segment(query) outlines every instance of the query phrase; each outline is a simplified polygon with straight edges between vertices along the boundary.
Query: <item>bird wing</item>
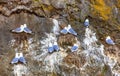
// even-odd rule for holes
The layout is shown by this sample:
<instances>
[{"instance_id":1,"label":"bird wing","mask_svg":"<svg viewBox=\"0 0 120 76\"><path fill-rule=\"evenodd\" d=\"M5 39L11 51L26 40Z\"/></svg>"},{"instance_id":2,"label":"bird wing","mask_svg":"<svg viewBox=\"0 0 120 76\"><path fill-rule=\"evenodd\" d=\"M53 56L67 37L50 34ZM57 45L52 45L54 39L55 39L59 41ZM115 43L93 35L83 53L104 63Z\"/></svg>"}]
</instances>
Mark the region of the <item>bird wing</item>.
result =
<instances>
[{"instance_id":1,"label":"bird wing","mask_svg":"<svg viewBox=\"0 0 120 76\"><path fill-rule=\"evenodd\" d=\"M69 30L69 34L70 33L74 35L78 35L77 34L71 27Z\"/></svg>"},{"instance_id":2,"label":"bird wing","mask_svg":"<svg viewBox=\"0 0 120 76\"><path fill-rule=\"evenodd\" d=\"M26 64L26 61L24 57L20 57L19 60L21 62L25 64Z\"/></svg>"},{"instance_id":3,"label":"bird wing","mask_svg":"<svg viewBox=\"0 0 120 76\"><path fill-rule=\"evenodd\" d=\"M54 45L53 47L57 52L59 50L59 46L58 45Z\"/></svg>"},{"instance_id":4,"label":"bird wing","mask_svg":"<svg viewBox=\"0 0 120 76\"><path fill-rule=\"evenodd\" d=\"M48 47L48 52L52 53L54 50L54 48L52 47Z\"/></svg>"},{"instance_id":5,"label":"bird wing","mask_svg":"<svg viewBox=\"0 0 120 76\"><path fill-rule=\"evenodd\" d=\"M78 48L77 46L73 46L71 49L72 52L76 51Z\"/></svg>"},{"instance_id":6,"label":"bird wing","mask_svg":"<svg viewBox=\"0 0 120 76\"><path fill-rule=\"evenodd\" d=\"M113 40L109 39L105 41L109 44L114 44Z\"/></svg>"},{"instance_id":7,"label":"bird wing","mask_svg":"<svg viewBox=\"0 0 120 76\"><path fill-rule=\"evenodd\" d=\"M69 32L65 29L61 29L63 30L59 31L63 34L67 34Z\"/></svg>"},{"instance_id":8,"label":"bird wing","mask_svg":"<svg viewBox=\"0 0 120 76\"><path fill-rule=\"evenodd\" d=\"M89 22L85 22L84 24L85 26L89 26Z\"/></svg>"},{"instance_id":9,"label":"bird wing","mask_svg":"<svg viewBox=\"0 0 120 76\"><path fill-rule=\"evenodd\" d=\"M14 32L18 33L22 32L21 28L17 28L11 31Z\"/></svg>"},{"instance_id":10,"label":"bird wing","mask_svg":"<svg viewBox=\"0 0 120 76\"><path fill-rule=\"evenodd\" d=\"M11 62L11 64L18 63L18 58L14 58Z\"/></svg>"},{"instance_id":11,"label":"bird wing","mask_svg":"<svg viewBox=\"0 0 120 76\"><path fill-rule=\"evenodd\" d=\"M24 32L28 33L32 33L32 32L29 28L25 27L27 28L24 28Z\"/></svg>"}]
</instances>

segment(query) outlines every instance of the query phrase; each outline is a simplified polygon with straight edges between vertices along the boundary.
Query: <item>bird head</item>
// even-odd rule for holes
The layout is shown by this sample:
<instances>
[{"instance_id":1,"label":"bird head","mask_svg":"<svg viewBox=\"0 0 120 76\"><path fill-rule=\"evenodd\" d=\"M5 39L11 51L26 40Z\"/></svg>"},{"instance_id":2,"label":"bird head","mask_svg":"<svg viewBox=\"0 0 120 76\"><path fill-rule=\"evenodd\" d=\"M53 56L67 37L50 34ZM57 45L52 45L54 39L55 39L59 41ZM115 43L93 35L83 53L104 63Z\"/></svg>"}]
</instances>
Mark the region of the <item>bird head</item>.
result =
<instances>
[{"instance_id":1,"label":"bird head","mask_svg":"<svg viewBox=\"0 0 120 76\"><path fill-rule=\"evenodd\" d=\"M67 30L69 28L65 27L63 28Z\"/></svg>"},{"instance_id":2,"label":"bird head","mask_svg":"<svg viewBox=\"0 0 120 76\"><path fill-rule=\"evenodd\" d=\"M89 19L86 19L85 22L89 22Z\"/></svg>"},{"instance_id":3,"label":"bird head","mask_svg":"<svg viewBox=\"0 0 120 76\"><path fill-rule=\"evenodd\" d=\"M15 58L19 58L20 54L19 53L15 53Z\"/></svg>"},{"instance_id":4,"label":"bird head","mask_svg":"<svg viewBox=\"0 0 120 76\"><path fill-rule=\"evenodd\" d=\"M58 45L56 41L55 40L54 45Z\"/></svg>"},{"instance_id":5,"label":"bird head","mask_svg":"<svg viewBox=\"0 0 120 76\"><path fill-rule=\"evenodd\" d=\"M49 43L49 47L52 47L53 46L51 42Z\"/></svg>"},{"instance_id":6,"label":"bird head","mask_svg":"<svg viewBox=\"0 0 120 76\"><path fill-rule=\"evenodd\" d=\"M70 23L69 25L68 23L68 29L72 28L71 27Z\"/></svg>"},{"instance_id":7,"label":"bird head","mask_svg":"<svg viewBox=\"0 0 120 76\"><path fill-rule=\"evenodd\" d=\"M23 57L23 53L20 53L20 57Z\"/></svg>"},{"instance_id":8,"label":"bird head","mask_svg":"<svg viewBox=\"0 0 120 76\"><path fill-rule=\"evenodd\" d=\"M107 36L106 39L111 39L110 36Z\"/></svg>"},{"instance_id":9,"label":"bird head","mask_svg":"<svg viewBox=\"0 0 120 76\"><path fill-rule=\"evenodd\" d=\"M26 24L23 25L25 29L27 26Z\"/></svg>"},{"instance_id":10,"label":"bird head","mask_svg":"<svg viewBox=\"0 0 120 76\"><path fill-rule=\"evenodd\" d=\"M78 47L78 44L75 44L73 45Z\"/></svg>"},{"instance_id":11,"label":"bird head","mask_svg":"<svg viewBox=\"0 0 120 76\"><path fill-rule=\"evenodd\" d=\"M24 28L24 25L21 25L20 28Z\"/></svg>"}]
</instances>

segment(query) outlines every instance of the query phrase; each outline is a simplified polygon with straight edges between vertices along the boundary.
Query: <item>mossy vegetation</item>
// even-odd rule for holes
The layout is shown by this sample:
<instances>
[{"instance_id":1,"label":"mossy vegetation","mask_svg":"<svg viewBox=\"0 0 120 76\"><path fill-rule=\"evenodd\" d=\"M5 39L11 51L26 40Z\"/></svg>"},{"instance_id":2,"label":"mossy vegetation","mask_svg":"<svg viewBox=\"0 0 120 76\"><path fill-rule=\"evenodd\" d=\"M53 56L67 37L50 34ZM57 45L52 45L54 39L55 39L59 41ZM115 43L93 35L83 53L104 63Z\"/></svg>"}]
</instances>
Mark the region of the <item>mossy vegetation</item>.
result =
<instances>
[{"instance_id":1,"label":"mossy vegetation","mask_svg":"<svg viewBox=\"0 0 120 76\"><path fill-rule=\"evenodd\" d=\"M120 8L120 0L117 0L117 7Z\"/></svg>"},{"instance_id":2,"label":"mossy vegetation","mask_svg":"<svg viewBox=\"0 0 120 76\"><path fill-rule=\"evenodd\" d=\"M109 16L111 13L111 8L105 4L104 0L92 0L91 3L92 1L93 12L92 13L97 16L99 16L104 20L108 20L110 16Z\"/></svg>"}]
</instances>

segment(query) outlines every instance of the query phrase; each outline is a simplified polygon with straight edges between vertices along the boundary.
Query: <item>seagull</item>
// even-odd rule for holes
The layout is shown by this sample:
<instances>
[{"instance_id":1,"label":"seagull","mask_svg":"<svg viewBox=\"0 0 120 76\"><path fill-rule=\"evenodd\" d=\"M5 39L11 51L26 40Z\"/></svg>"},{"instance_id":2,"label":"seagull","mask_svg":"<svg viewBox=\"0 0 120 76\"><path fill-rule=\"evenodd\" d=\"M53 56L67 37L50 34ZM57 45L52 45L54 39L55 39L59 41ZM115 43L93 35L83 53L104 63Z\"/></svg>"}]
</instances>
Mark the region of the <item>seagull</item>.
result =
<instances>
[{"instance_id":1,"label":"seagull","mask_svg":"<svg viewBox=\"0 0 120 76\"><path fill-rule=\"evenodd\" d=\"M60 32L60 33L65 34L69 33L68 32L68 31L67 27L64 27Z\"/></svg>"},{"instance_id":2,"label":"seagull","mask_svg":"<svg viewBox=\"0 0 120 76\"><path fill-rule=\"evenodd\" d=\"M77 34L71 26L69 23L68 27L68 31L70 34L77 35Z\"/></svg>"},{"instance_id":3,"label":"seagull","mask_svg":"<svg viewBox=\"0 0 120 76\"><path fill-rule=\"evenodd\" d=\"M89 25L89 19L86 19L84 23L84 26L88 27Z\"/></svg>"},{"instance_id":4,"label":"seagull","mask_svg":"<svg viewBox=\"0 0 120 76\"><path fill-rule=\"evenodd\" d=\"M13 30L11 31L14 32L19 33L23 32L24 28L24 26L22 24L20 27Z\"/></svg>"},{"instance_id":5,"label":"seagull","mask_svg":"<svg viewBox=\"0 0 120 76\"><path fill-rule=\"evenodd\" d=\"M110 37L111 36L107 36L106 39L106 43L112 45L116 44L114 42Z\"/></svg>"},{"instance_id":6,"label":"seagull","mask_svg":"<svg viewBox=\"0 0 120 76\"><path fill-rule=\"evenodd\" d=\"M23 58L23 53L20 53L20 56L19 61L25 64L26 64L26 61L24 57Z\"/></svg>"},{"instance_id":7,"label":"seagull","mask_svg":"<svg viewBox=\"0 0 120 76\"><path fill-rule=\"evenodd\" d=\"M51 53L55 50L54 49L52 43L49 43L48 52Z\"/></svg>"},{"instance_id":8,"label":"seagull","mask_svg":"<svg viewBox=\"0 0 120 76\"><path fill-rule=\"evenodd\" d=\"M78 47L77 43L76 45L75 43L71 49L71 52L77 51Z\"/></svg>"},{"instance_id":9,"label":"seagull","mask_svg":"<svg viewBox=\"0 0 120 76\"><path fill-rule=\"evenodd\" d=\"M24 26L24 32L27 33L31 34L32 32L27 26L26 24L22 25Z\"/></svg>"},{"instance_id":10,"label":"seagull","mask_svg":"<svg viewBox=\"0 0 120 76\"><path fill-rule=\"evenodd\" d=\"M59 35L60 28L59 25L58 20L54 19L52 19L53 23L54 23L53 32L55 35Z\"/></svg>"},{"instance_id":11,"label":"seagull","mask_svg":"<svg viewBox=\"0 0 120 76\"><path fill-rule=\"evenodd\" d=\"M59 51L59 47L57 43L58 42L54 42L53 48L55 49L53 50Z\"/></svg>"},{"instance_id":12,"label":"seagull","mask_svg":"<svg viewBox=\"0 0 120 76\"><path fill-rule=\"evenodd\" d=\"M15 54L15 58L13 58L13 61L12 59L11 64L13 64L18 63L19 59L19 53L17 53Z\"/></svg>"}]
</instances>

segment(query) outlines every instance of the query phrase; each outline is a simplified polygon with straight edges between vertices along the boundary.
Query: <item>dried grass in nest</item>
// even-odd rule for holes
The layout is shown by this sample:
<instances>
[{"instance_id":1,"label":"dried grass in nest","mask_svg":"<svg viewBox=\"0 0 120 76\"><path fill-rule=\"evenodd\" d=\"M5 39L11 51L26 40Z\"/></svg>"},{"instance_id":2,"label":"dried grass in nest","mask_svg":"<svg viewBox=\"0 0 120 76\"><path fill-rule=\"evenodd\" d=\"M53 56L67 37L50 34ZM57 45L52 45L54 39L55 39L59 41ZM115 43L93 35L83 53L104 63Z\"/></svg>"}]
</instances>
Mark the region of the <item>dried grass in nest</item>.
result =
<instances>
[{"instance_id":1,"label":"dried grass in nest","mask_svg":"<svg viewBox=\"0 0 120 76\"><path fill-rule=\"evenodd\" d=\"M116 56L116 55L119 51L119 48L115 46L109 46L105 48L106 52L105 50L106 54L110 54Z\"/></svg>"},{"instance_id":2,"label":"dried grass in nest","mask_svg":"<svg viewBox=\"0 0 120 76\"><path fill-rule=\"evenodd\" d=\"M67 27L67 24L61 24L60 26L62 30L64 27Z\"/></svg>"},{"instance_id":3,"label":"dried grass in nest","mask_svg":"<svg viewBox=\"0 0 120 76\"><path fill-rule=\"evenodd\" d=\"M105 48L105 54L110 58L118 61L119 64L120 62L120 55L119 46L118 48L115 44L114 46L109 46Z\"/></svg>"},{"instance_id":4,"label":"dried grass in nest","mask_svg":"<svg viewBox=\"0 0 120 76\"><path fill-rule=\"evenodd\" d=\"M75 36L74 36L70 34L65 34L67 35L63 35L59 36L58 40L58 44L62 47L66 46L70 45L68 46L73 46L74 43L76 43L76 39Z\"/></svg>"},{"instance_id":5,"label":"dried grass in nest","mask_svg":"<svg viewBox=\"0 0 120 76\"><path fill-rule=\"evenodd\" d=\"M70 53L72 54L69 54L65 57L63 61L69 65L74 65L79 68L81 66L79 58L76 54Z\"/></svg>"}]
</instances>

